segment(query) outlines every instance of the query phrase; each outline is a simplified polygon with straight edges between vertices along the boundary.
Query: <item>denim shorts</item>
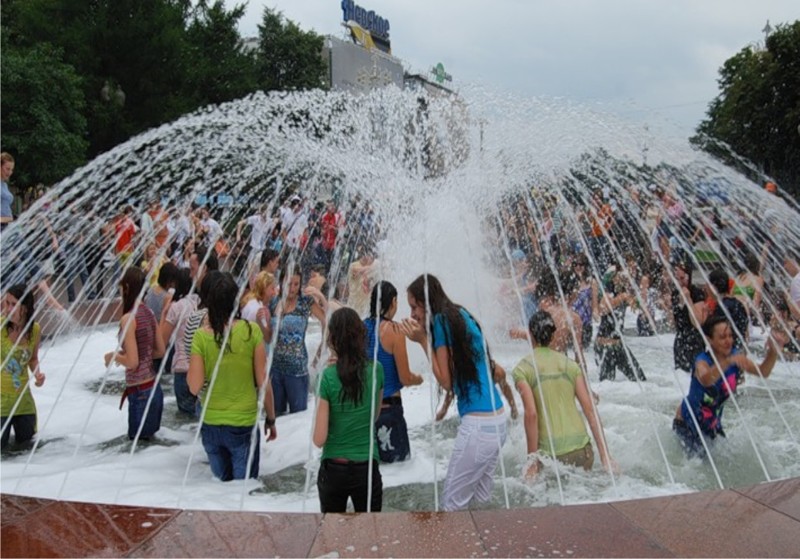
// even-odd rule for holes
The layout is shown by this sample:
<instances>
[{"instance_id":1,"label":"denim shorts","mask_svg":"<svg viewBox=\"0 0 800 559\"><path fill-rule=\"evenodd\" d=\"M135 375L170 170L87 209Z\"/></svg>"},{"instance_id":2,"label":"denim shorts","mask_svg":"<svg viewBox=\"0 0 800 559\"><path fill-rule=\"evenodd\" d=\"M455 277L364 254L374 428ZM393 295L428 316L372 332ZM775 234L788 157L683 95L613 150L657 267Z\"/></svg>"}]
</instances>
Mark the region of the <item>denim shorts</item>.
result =
<instances>
[{"instance_id":1,"label":"denim shorts","mask_svg":"<svg viewBox=\"0 0 800 559\"><path fill-rule=\"evenodd\" d=\"M410 459L410 443L402 403L399 397L394 398L385 398L376 425L376 441L381 462L388 463L403 461Z\"/></svg>"}]
</instances>

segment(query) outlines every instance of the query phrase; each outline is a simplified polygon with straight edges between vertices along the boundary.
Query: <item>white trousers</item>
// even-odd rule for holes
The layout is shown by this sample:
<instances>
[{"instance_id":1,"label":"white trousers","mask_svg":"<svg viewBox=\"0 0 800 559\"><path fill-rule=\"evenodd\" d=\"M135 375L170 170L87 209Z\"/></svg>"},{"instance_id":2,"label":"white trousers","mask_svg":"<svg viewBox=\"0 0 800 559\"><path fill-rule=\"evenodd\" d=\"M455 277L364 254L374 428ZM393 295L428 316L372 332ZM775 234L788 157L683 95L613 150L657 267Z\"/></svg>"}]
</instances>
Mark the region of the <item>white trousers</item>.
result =
<instances>
[{"instance_id":1,"label":"white trousers","mask_svg":"<svg viewBox=\"0 0 800 559\"><path fill-rule=\"evenodd\" d=\"M501 447L505 442L507 434L507 422L506 413L494 416L466 415L462 417L448 468L444 486L442 507L444 511L453 511L467 509L473 498L481 502L488 502L491 498L494 474L497 464Z\"/></svg>"}]
</instances>

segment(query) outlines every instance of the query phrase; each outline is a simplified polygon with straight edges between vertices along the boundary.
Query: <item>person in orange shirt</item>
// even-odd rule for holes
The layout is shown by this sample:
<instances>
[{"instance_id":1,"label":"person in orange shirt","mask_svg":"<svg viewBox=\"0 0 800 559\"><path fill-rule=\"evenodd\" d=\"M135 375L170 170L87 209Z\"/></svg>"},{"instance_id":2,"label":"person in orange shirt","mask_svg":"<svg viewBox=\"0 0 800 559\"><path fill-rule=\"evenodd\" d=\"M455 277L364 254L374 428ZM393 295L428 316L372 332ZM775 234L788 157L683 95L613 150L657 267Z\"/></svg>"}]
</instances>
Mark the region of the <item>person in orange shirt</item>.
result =
<instances>
[{"instance_id":1,"label":"person in orange shirt","mask_svg":"<svg viewBox=\"0 0 800 559\"><path fill-rule=\"evenodd\" d=\"M165 245L168 239L169 235L167 224L169 217L167 213L163 209L159 200L156 198L151 203L148 212L153 224L154 242L159 249Z\"/></svg>"},{"instance_id":2,"label":"person in orange shirt","mask_svg":"<svg viewBox=\"0 0 800 559\"><path fill-rule=\"evenodd\" d=\"M115 243L115 252L123 266L134 251L134 237L137 231L137 227L131 217L133 209L130 205L124 207L122 212L114 221Z\"/></svg>"},{"instance_id":3,"label":"person in orange shirt","mask_svg":"<svg viewBox=\"0 0 800 559\"><path fill-rule=\"evenodd\" d=\"M600 270L605 270L609 263L609 256L608 252L609 242L609 237L613 220L613 210L609 204L603 201L602 191L597 190L592 194L591 204L587 211L587 216L591 230L589 241L589 248Z\"/></svg>"}]
</instances>

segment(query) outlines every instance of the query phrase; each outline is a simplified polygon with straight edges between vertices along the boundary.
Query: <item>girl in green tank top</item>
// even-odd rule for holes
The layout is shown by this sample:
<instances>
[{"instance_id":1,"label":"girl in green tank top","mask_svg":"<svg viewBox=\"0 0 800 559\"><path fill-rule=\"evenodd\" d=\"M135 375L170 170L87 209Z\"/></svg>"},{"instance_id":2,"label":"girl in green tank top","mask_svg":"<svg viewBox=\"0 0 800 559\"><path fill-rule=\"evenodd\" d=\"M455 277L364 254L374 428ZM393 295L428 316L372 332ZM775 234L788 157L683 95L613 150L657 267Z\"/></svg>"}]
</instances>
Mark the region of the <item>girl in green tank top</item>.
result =
<instances>
[{"instance_id":1,"label":"girl in green tank top","mask_svg":"<svg viewBox=\"0 0 800 559\"><path fill-rule=\"evenodd\" d=\"M541 310L532 316L529 322L529 332L533 346L533 353L521 360L513 370L513 377L523 402L524 412L524 423L530 460L524 475L526 479L533 479L542 467L537 457L540 451L562 462L590 470L594 459L590 440L582 417L574 403L577 398L588 421L600 454L601 461L606 471L615 471L619 468L611 458L606 445L602 425L594 407L592 397L579 366L565 355L548 347L556 330L555 324L550 314Z\"/></svg>"}]
</instances>

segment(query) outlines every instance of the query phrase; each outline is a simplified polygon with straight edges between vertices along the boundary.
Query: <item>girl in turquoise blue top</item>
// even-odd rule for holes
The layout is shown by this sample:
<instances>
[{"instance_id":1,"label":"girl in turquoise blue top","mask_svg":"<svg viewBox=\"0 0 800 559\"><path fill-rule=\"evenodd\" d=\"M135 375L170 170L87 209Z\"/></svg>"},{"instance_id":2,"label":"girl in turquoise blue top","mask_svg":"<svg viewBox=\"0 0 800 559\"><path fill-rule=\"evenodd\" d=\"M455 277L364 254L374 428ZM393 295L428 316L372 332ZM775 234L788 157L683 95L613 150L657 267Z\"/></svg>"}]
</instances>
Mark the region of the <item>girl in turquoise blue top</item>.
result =
<instances>
[{"instance_id":1,"label":"girl in turquoise blue top","mask_svg":"<svg viewBox=\"0 0 800 559\"><path fill-rule=\"evenodd\" d=\"M483 334L476 320L467 310L451 301L445 293L438 278L425 273L412 282L407 289L408 301L411 308L411 319L403 320L402 329L411 340L419 343L427 355L429 346L434 352L429 356L434 374L442 388L455 392L461 422L446 476L443 495L443 509L447 511L466 509L472 500L487 502L491 499L494 472L498 461L500 449L506 438L506 417L501 398L489 372L489 358ZM432 338L428 343L428 329Z\"/></svg>"},{"instance_id":2,"label":"girl in turquoise blue top","mask_svg":"<svg viewBox=\"0 0 800 559\"><path fill-rule=\"evenodd\" d=\"M345 307L334 312L330 319L327 342L332 354L328 367L322 372L313 437L314 444L323 449L322 460L317 480L321 512L345 512L350 498L356 512L380 512L382 504L382 481L378 465L378 453L375 441L375 420L379 412L384 383L383 366L366 358L366 329L357 313L352 309Z\"/></svg>"}]
</instances>

